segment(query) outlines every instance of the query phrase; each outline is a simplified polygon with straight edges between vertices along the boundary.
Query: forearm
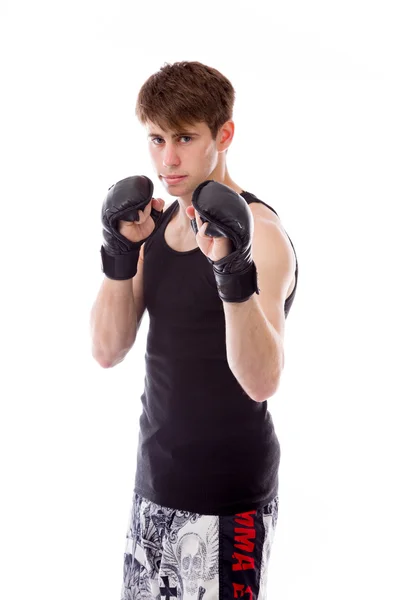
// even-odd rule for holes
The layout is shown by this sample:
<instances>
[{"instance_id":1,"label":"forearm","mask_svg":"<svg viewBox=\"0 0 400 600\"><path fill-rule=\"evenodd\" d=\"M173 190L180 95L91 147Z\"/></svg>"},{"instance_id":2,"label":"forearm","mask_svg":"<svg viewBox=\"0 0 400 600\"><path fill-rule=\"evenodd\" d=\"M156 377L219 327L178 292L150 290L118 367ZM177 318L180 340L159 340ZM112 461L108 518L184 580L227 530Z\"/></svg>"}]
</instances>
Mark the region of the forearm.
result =
<instances>
[{"instance_id":1,"label":"forearm","mask_svg":"<svg viewBox=\"0 0 400 600\"><path fill-rule=\"evenodd\" d=\"M121 362L135 341L137 329L137 319L132 286L132 279L118 281L105 277L95 302L92 308L90 321L92 341L92 356L104 367L110 367Z\"/></svg>"},{"instance_id":2,"label":"forearm","mask_svg":"<svg viewBox=\"0 0 400 600\"><path fill-rule=\"evenodd\" d=\"M279 336L274 328L264 316L255 293L247 301L240 303L223 302L226 327L226 342L228 363L237 380L248 395L256 401L262 401L273 395L278 385L279 379L283 366L283 352Z\"/></svg>"}]
</instances>

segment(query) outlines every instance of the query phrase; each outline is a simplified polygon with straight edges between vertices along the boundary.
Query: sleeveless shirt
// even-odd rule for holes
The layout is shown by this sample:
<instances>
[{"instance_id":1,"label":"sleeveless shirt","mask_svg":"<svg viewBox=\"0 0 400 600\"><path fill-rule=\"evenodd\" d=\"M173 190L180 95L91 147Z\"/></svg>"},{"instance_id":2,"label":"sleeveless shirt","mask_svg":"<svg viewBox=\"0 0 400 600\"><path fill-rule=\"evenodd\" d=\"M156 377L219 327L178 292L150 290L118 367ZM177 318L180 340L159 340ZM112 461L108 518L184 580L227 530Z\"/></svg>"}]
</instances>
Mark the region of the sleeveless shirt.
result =
<instances>
[{"instance_id":1,"label":"sleeveless shirt","mask_svg":"<svg viewBox=\"0 0 400 600\"><path fill-rule=\"evenodd\" d=\"M280 448L267 401L256 402L247 395L231 371L227 361L225 321L223 303L218 294L212 266L199 247L182 253L167 245L164 235L167 224L180 206L177 199L163 213L158 229L145 244L143 273L144 299L149 316L149 327L146 346L144 391L141 397L142 411L140 419L134 492L161 506L202 514L226 515L255 510L271 501L278 492L278 471L280 460ZM296 257L295 287L285 302L285 318L289 312L297 287L297 257L292 242L288 236ZM248 203L261 202L276 213L274 209L251 193L243 191L241 195Z\"/></svg>"}]
</instances>

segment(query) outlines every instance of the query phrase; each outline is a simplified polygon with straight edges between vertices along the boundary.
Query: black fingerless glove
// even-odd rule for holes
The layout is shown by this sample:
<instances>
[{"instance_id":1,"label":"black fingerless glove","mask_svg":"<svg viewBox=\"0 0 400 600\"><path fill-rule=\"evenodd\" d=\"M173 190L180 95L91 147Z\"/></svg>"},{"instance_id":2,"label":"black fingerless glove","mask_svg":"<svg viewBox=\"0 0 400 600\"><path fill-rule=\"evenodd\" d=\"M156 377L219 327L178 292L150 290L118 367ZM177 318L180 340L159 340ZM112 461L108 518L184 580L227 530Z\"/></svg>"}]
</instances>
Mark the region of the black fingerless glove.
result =
<instances>
[{"instance_id":1,"label":"black fingerless glove","mask_svg":"<svg viewBox=\"0 0 400 600\"><path fill-rule=\"evenodd\" d=\"M226 302L243 302L249 299L254 293L259 294L256 266L252 258L251 249L251 244L254 226L252 214L245 199L226 185L211 180L207 180L199 185L193 192L192 203L203 223L208 222L206 234L215 237L225 236L231 240L235 249L227 256L217 261L208 260L212 264L220 298ZM197 234L196 220L191 221L194 230Z\"/></svg>"},{"instance_id":2,"label":"black fingerless glove","mask_svg":"<svg viewBox=\"0 0 400 600\"><path fill-rule=\"evenodd\" d=\"M118 280L125 280L134 277L137 271L137 264L142 244L154 234L163 211L156 211L153 206L150 214L155 223L155 228L148 238L133 243L120 233L118 229L118 220L133 221L139 221L139 210L144 210L152 199L154 187L152 181L145 176L131 176L119 181L110 187L102 206L101 219L103 226L103 236L104 242L101 247L102 269L105 275L111 279Z\"/></svg>"}]
</instances>

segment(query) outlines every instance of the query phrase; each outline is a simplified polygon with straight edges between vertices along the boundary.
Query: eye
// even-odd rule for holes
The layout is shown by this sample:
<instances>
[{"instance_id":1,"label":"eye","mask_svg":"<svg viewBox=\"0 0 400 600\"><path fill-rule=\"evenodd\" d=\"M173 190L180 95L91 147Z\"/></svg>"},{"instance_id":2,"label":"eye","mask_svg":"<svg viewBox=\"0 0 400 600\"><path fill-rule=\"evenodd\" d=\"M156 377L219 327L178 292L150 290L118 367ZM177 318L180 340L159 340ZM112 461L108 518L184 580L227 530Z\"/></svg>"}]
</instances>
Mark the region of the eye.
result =
<instances>
[{"instance_id":1,"label":"eye","mask_svg":"<svg viewBox=\"0 0 400 600\"><path fill-rule=\"evenodd\" d=\"M155 137L151 140L154 145L162 145L160 144L164 141L163 138L159 137ZM179 139L184 139L188 140L188 142L184 142L184 144L189 143L190 140L191 142L193 138L190 136L186 135L182 135ZM158 143L157 140L161 140L161 143Z\"/></svg>"}]
</instances>

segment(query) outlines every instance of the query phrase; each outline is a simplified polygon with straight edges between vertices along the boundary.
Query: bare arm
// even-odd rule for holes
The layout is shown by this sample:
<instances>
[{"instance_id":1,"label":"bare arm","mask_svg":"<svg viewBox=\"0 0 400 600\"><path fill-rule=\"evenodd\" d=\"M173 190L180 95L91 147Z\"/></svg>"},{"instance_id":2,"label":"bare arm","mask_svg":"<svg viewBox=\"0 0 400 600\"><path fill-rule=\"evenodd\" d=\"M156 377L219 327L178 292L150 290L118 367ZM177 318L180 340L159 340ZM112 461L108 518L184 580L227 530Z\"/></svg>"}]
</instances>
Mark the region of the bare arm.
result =
<instances>
[{"instance_id":1,"label":"bare arm","mask_svg":"<svg viewBox=\"0 0 400 600\"><path fill-rule=\"evenodd\" d=\"M90 322L92 345L92 355L103 368L111 368L122 361L133 345L145 310L143 292L143 257L144 243L141 248L136 275L131 279L120 281L110 279L105 277L91 311Z\"/></svg>"},{"instance_id":2,"label":"bare arm","mask_svg":"<svg viewBox=\"0 0 400 600\"><path fill-rule=\"evenodd\" d=\"M232 372L246 393L255 401L262 402L274 394L278 386L280 373L283 368L283 344L279 335L271 323L263 313L262 306L254 293L247 301L240 303L223 302L226 325L226 340L228 363Z\"/></svg>"},{"instance_id":3,"label":"bare arm","mask_svg":"<svg viewBox=\"0 0 400 600\"><path fill-rule=\"evenodd\" d=\"M223 302L226 322L226 338L228 362L233 373L243 388L254 400L262 402L276 393L284 366L285 300L295 273L296 261L292 247L285 231L268 220L260 218L255 221L252 245L252 254L257 270L259 289L259 295L253 294L247 301L240 303Z\"/></svg>"}]
</instances>

